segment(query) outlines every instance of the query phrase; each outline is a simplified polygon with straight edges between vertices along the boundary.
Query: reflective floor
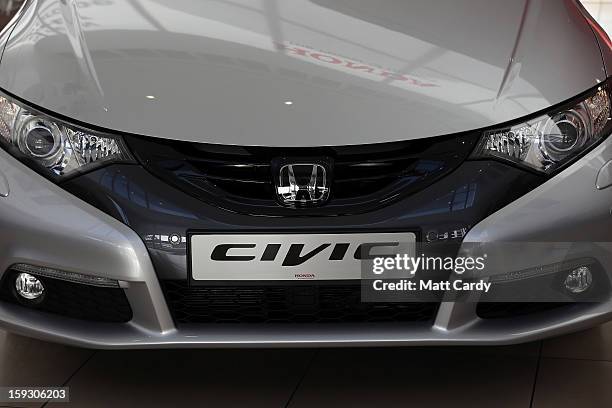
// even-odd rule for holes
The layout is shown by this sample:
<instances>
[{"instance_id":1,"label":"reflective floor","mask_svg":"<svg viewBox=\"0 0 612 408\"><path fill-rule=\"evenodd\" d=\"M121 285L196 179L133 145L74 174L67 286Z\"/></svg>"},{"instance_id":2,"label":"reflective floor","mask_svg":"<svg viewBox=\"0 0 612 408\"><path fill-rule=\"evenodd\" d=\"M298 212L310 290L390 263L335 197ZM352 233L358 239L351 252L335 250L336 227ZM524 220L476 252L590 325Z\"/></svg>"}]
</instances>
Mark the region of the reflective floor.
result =
<instances>
[{"instance_id":1,"label":"reflective floor","mask_svg":"<svg viewBox=\"0 0 612 408\"><path fill-rule=\"evenodd\" d=\"M70 386L70 404L50 404L46 406L95 407L185 407L189 406L230 407L421 407L611 407L612 400L612 323L588 331L547 341L507 347L474 347L292 350L168 350L146 351L91 351L46 343L0 332L0 384L7 386ZM13 406L45 406L39 403Z\"/></svg>"}]
</instances>

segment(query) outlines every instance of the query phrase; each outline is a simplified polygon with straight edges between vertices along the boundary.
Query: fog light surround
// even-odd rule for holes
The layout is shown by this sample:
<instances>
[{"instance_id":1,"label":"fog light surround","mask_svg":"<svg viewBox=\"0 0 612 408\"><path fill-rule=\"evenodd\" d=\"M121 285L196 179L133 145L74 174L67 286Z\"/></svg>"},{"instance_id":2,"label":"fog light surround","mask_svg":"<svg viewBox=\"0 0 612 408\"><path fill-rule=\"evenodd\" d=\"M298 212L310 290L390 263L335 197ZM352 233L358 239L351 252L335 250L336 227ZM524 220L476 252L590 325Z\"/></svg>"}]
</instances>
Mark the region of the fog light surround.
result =
<instances>
[{"instance_id":1,"label":"fog light surround","mask_svg":"<svg viewBox=\"0 0 612 408\"><path fill-rule=\"evenodd\" d=\"M580 294L586 292L592 285L593 279L593 275L590 268L587 266L581 266L571 271L567 276L564 283L566 290L573 294Z\"/></svg>"},{"instance_id":2,"label":"fog light surround","mask_svg":"<svg viewBox=\"0 0 612 408\"><path fill-rule=\"evenodd\" d=\"M15 279L15 288L17 295L24 299L29 301L36 300L40 298L44 295L45 290L44 286L40 280L34 276L23 272L18 274Z\"/></svg>"},{"instance_id":3,"label":"fog light surround","mask_svg":"<svg viewBox=\"0 0 612 408\"><path fill-rule=\"evenodd\" d=\"M25 264L16 264L8 268L14 271L30 274L47 278L56 279L81 284L92 286L113 288L117 288L121 287L119 281L108 278L82 274L78 273L59 270L51 268Z\"/></svg>"}]
</instances>

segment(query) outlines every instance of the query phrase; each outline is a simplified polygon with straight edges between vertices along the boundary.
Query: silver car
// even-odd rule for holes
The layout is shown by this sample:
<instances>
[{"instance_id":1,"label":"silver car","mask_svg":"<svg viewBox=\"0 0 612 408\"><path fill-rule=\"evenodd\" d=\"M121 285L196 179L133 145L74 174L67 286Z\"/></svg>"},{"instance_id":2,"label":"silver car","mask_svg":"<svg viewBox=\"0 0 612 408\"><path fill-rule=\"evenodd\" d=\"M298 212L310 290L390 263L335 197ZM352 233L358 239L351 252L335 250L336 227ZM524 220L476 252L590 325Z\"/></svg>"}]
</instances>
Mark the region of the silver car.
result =
<instances>
[{"instance_id":1,"label":"silver car","mask_svg":"<svg viewBox=\"0 0 612 408\"><path fill-rule=\"evenodd\" d=\"M528 341L593 326L612 318L612 198L611 41L577 1L437 0L260 0L205 1L183 0L26 0L0 36L0 327L25 335L84 347L109 348L467 344L504 344ZM418 273L379 279L377 268L389 264L396 273L407 258L423 261ZM488 265L477 273L463 273L471 257ZM426 282L420 291L408 292L415 282ZM424 268L428 259L441 260L434 268Z\"/></svg>"}]
</instances>

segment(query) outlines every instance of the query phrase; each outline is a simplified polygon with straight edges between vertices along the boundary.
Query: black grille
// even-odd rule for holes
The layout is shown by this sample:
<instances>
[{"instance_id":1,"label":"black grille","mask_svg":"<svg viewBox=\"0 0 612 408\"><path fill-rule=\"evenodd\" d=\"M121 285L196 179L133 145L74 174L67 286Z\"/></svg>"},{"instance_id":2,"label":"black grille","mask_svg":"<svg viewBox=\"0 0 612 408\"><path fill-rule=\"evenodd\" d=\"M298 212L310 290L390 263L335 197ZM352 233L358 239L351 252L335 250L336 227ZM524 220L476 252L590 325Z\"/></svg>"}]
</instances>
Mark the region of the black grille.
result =
<instances>
[{"instance_id":1,"label":"black grille","mask_svg":"<svg viewBox=\"0 0 612 408\"><path fill-rule=\"evenodd\" d=\"M127 139L135 154L147 169L169 183L204 201L242 213L280 215L332 215L365 212L386 204L424 188L453 170L468 156L477 140L477 135L456 135L452 137L440 137L401 142L353 146L294 148L225 146L172 141L151 138L131 137ZM274 183L275 162L283 161L299 161L324 159L332 167L331 194L329 202L320 208L289 210L276 202Z\"/></svg>"},{"instance_id":2,"label":"black grille","mask_svg":"<svg viewBox=\"0 0 612 408\"><path fill-rule=\"evenodd\" d=\"M572 303L562 303L532 302L480 302L477 307L477 316L483 319L497 319L517 317L542 313L556 309L570 306Z\"/></svg>"},{"instance_id":3,"label":"black grille","mask_svg":"<svg viewBox=\"0 0 612 408\"><path fill-rule=\"evenodd\" d=\"M45 291L41 302L36 302L23 300L16 296L14 287L15 271L8 271L3 280L0 290L0 299L4 301L22 305L29 308L73 318L99 322L126 322L132 319L132 311L123 289L119 288L113 288L97 287L44 277L36 276L44 285Z\"/></svg>"},{"instance_id":4,"label":"black grille","mask_svg":"<svg viewBox=\"0 0 612 408\"><path fill-rule=\"evenodd\" d=\"M341 286L331 285L309 286L189 286L185 281L163 281L162 286L170 309L177 323L344 323L375 322L432 322L438 309L438 303L361 303L360 286Z\"/></svg>"}]
</instances>

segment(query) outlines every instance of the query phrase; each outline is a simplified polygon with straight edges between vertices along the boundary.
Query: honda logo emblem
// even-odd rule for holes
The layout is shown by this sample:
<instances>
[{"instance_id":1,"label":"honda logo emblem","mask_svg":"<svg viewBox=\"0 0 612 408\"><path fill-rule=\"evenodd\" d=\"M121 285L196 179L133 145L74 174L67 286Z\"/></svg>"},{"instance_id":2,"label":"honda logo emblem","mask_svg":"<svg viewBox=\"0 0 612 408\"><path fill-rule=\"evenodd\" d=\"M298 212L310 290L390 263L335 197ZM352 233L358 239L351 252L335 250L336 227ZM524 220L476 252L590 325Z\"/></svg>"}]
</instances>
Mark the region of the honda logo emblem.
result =
<instances>
[{"instance_id":1,"label":"honda logo emblem","mask_svg":"<svg viewBox=\"0 0 612 408\"><path fill-rule=\"evenodd\" d=\"M329 198L330 192L329 179L330 175L329 168L321 163L291 163L280 166L276 178L276 189L277 197L280 203L286 206L297 207L306 207L319 206L325 204Z\"/></svg>"}]
</instances>

